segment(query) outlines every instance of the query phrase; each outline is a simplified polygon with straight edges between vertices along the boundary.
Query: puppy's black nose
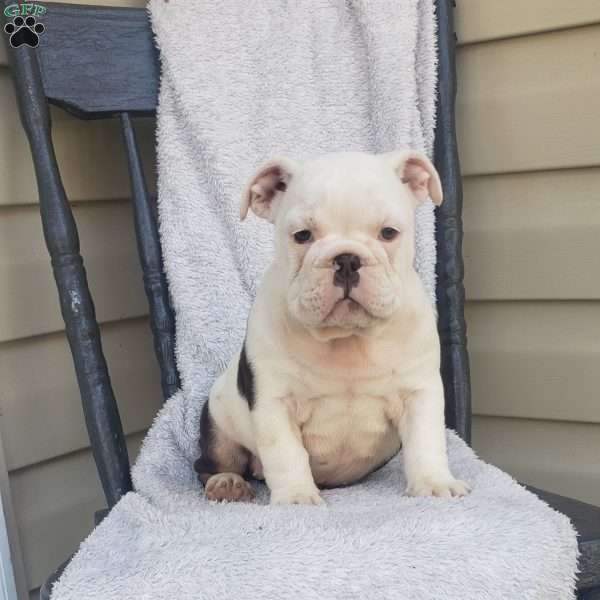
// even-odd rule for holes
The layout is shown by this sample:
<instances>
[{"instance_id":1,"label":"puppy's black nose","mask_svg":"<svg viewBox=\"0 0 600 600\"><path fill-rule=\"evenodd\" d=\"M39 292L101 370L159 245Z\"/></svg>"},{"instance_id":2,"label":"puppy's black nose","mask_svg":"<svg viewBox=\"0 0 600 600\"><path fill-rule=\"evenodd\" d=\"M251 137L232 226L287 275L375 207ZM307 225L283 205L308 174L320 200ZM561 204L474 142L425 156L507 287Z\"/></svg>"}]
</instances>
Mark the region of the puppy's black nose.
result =
<instances>
[{"instance_id":1,"label":"puppy's black nose","mask_svg":"<svg viewBox=\"0 0 600 600\"><path fill-rule=\"evenodd\" d=\"M354 254L346 253L337 255L333 260L338 267L338 272L348 273L348 277L352 272L358 271L361 267L360 257Z\"/></svg>"},{"instance_id":2,"label":"puppy's black nose","mask_svg":"<svg viewBox=\"0 0 600 600\"><path fill-rule=\"evenodd\" d=\"M334 257L333 261L336 266L336 270L334 276L334 285L345 288L345 297L348 297L350 289L357 286L359 281L359 274L358 272L361 267L361 262L360 257L354 254L344 253Z\"/></svg>"}]
</instances>

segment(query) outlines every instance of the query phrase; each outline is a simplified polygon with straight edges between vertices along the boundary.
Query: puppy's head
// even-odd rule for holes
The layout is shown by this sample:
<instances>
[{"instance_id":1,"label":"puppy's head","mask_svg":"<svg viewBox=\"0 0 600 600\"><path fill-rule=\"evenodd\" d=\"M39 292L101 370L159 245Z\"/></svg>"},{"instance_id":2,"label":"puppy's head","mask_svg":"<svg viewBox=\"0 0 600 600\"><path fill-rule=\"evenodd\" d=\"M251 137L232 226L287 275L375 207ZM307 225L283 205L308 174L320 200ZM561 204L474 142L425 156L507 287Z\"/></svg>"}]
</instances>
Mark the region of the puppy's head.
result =
<instances>
[{"instance_id":1,"label":"puppy's head","mask_svg":"<svg viewBox=\"0 0 600 600\"><path fill-rule=\"evenodd\" d=\"M368 328L391 317L402 304L404 286L413 267L414 249L414 213L416 205L429 197L438 205L443 201L439 176L426 156L416 151L398 151L381 155L350 153L327 155L301 164L286 158L273 159L260 168L250 181L244 193L241 206L242 220L250 209L257 215L274 223L276 228L276 262L285 274L288 311L297 321L310 328L336 328L347 332Z\"/></svg>"}]
</instances>

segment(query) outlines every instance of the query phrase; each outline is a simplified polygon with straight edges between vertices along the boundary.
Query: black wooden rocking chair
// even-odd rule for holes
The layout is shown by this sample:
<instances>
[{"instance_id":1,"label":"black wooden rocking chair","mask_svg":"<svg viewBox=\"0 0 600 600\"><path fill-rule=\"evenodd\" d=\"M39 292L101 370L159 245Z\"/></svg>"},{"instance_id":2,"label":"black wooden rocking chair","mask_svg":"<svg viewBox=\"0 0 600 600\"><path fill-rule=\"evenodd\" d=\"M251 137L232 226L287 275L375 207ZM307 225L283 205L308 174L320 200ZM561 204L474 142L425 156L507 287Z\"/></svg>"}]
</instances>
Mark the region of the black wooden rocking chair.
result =
<instances>
[{"instance_id":1,"label":"black wooden rocking chair","mask_svg":"<svg viewBox=\"0 0 600 600\"><path fill-rule=\"evenodd\" d=\"M132 117L155 115L159 75L157 55L146 10L53 4L42 17L46 32L36 49L23 44L16 48L7 43L21 119L30 143L38 185L43 229L58 289L62 313L78 379L89 438L109 510L131 488L130 467L119 413L102 349L99 330L79 248L77 228L61 180L52 142L49 104L57 105L81 119L120 118L129 166L138 249L148 301L156 356L160 367L163 397L168 398L180 387L174 355L174 322L163 268L153 199L149 196L136 141ZM446 403L446 422L469 443L471 422L469 374L464 309L462 242L462 193L455 130L454 107L456 88L453 0L437 0L439 59L438 121L435 143L435 162L443 182L445 202L437 211L437 299ZM579 564L578 591L580 600L600 600L600 508L553 494L529 488L549 504L569 517L578 531L581 556ZM62 574L62 564L41 589L40 598L49 599L51 585ZM96 513L97 523L108 510ZM14 1L2 0L3 9ZM76 293L80 303L70 301Z\"/></svg>"}]
</instances>

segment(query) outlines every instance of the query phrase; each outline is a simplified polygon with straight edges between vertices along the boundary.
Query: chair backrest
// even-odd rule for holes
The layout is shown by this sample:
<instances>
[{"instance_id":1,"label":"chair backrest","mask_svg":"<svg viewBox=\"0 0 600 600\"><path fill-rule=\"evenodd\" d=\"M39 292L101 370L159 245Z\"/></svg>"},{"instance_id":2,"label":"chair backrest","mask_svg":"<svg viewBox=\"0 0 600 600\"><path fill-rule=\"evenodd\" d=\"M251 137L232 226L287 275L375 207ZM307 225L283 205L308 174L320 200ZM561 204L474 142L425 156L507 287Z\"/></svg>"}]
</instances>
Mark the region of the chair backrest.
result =
<instances>
[{"instance_id":1,"label":"chair backrest","mask_svg":"<svg viewBox=\"0 0 600 600\"><path fill-rule=\"evenodd\" d=\"M6 37L21 119L30 143L37 178L44 235L51 258L67 334L75 366L91 445L109 508L131 487L130 468L118 409L102 349L99 330L79 248L78 233L57 166L51 134L49 104L57 105L82 119L120 118L129 166L137 241L164 397L168 398L180 387L174 354L175 327L164 273L154 205L148 193L131 117L154 114L157 106L159 74L157 54L146 10L53 4L38 18L46 28L38 47L11 47ZM435 162L443 182L445 202L437 211L437 292L442 365L446 402L446 422L469 442L470 438L470 394L464 308L462 245L462 197L454 118L456 83L454 58L455 46L451 0L436 0L438 20L439 73L438 120L435 144ZM5 22L13 19L15 0L2 0Z\"/></svg>"}]
</instances>

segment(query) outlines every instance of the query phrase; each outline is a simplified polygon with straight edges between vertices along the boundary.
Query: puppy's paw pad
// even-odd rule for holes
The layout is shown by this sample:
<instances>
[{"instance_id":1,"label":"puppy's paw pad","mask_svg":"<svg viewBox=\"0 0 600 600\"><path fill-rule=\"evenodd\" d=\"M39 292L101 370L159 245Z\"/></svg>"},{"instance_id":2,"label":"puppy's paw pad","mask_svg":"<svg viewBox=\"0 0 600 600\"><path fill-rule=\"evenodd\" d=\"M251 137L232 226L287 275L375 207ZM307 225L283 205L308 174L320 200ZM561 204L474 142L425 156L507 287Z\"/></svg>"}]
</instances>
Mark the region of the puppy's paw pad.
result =
<instances>
[{"instance_id":1,"label":"puppy's paw pad","mask_svg":"<svg viewBox=\"0 0 600 600\"><path fill-rule=\"evenodd\" d=\"M253 488L244 478L237 474L233 473L221 473L210 476L205 486L205 495L208 500L232 502L235 501L248 501L253 499L255 495Z\"/></svg>"},{"instance_id":2,"label":"puppy's paw pad","mask_svg":"<svg viewBox=\"0 0 600 600\"><path fill-rule=\"evenodd\" d=\"M466 482L452 478L426 478L412 483L408 488L406 492L408 496L431 496L444 498L461 497L467 495L471 490L470 486Z\"/></svg>"},{"instance_id":3,"label":"puppy's paw pad","mask_svg":"<svg viewBox=\"0 0 600 600\"><path fill-rule=\"evenodd\" d=\"M303 491L293 490L284 490L272 492L271 497L271 504L282 505L288 505L292 504L301 505L322 505L326 504L316 489L314 490Z\"/></svg>"}]
</instances>

